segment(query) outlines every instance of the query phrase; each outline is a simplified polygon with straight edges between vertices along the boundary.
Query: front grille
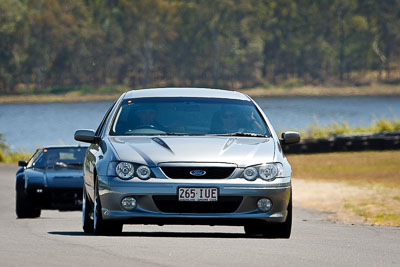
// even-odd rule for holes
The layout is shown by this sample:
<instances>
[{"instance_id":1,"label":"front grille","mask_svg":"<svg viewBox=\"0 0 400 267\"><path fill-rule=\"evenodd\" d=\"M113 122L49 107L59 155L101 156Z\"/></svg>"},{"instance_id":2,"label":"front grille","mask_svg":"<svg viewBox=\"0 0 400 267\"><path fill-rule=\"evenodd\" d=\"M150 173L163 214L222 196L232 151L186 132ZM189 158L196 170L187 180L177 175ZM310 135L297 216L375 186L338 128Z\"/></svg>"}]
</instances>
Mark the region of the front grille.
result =
<instances>
[{"instance_id":1,"label":"front grille","mask_svg":"<svg viewBox=\"0 0 400 267\"><path fill-rule=\"evenodd\" d=\"M236 211L239 207L242 201L242 197L238 196L220 196L217 202L185 202L179 201L177 196L153 196L154 203L161 212L178 213L231 213Z\"/></svg>"},{"instance_id":2,"label":"front grille","mask_svg":"<svg viewBox=\"0 0 400 267\"><path fill-rule=\"evenodd\" d=\"M167 177L174 179L223 179L228 177L232 174L235 169L235 167L161 167L162 171L164 172ZM201 176L195 176L190 174L190 172L195 170L197 170L206 171L205 175Z\"/></svg>"},{"instance_id":3,"label":"front grille","mask_svg":"<svg viewBox=\"0 0 400 267\"><path fill-rule=\"evenodd\" d=\"M76 199L77 200L82 200L82 194L83 196L82 189L57 189L53 191L52 190L51 195L52 201L55 203L67 203L69 202L74 203Z\"/></svg>"}]
</instances>

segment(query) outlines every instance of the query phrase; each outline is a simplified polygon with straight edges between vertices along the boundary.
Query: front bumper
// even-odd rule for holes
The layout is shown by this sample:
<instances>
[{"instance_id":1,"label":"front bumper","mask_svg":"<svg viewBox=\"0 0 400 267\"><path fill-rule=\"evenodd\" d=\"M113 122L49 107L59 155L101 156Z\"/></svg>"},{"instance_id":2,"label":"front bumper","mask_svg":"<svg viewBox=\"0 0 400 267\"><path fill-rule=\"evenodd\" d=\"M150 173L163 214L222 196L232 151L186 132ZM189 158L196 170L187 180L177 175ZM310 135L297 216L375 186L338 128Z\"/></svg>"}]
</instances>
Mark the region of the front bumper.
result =
<instances>
[{"instance_id":1,"label":"front bumper","mask_svg":"<svg viewBox=\"0 0 400 267\"><path fill-rule=\"evenodd\" d=\"M52 188L40 186L30 186L27 192L31 200L35 206L44 209L55 209L64 211L81 210L82 208L82 196L83 192L82 188Z\"/></svg>"},{"instance_id":2,"label":"front bumper","mask_svg":"<svg viewBox=\"0 0 400 267\"><path fill-rule=\"evenodd\" d=\"M135 178L126 182L115 177L99 176L99 194L102 207L102 216L104 220L117 220L124 223L149 224L178 224L241 225L250 221L259 220L270 222L285 222L287 214L287 209L291 192L291 184L290 177L284 178L278 178L272 182L266 182L260 179L251 182L241 178L208 180L198 179L174 179L152 178L146 181ZM183 209L178 208L174 213L174 202L178 207L183 202L178 202L178 187L217 187L219 193L218 202L201 203L195 202L188 203ZM132 211L124 210L121 205L121 200L127 196L133 196L137 201L137 208ZM273 204L272 208L267 212L262 212L257 209L257 201L263 197L269 198ZM168 204L162 205L163 201L169 201ZM209 206L210 212L206 212Z\"/></svg>"}]
</instances>

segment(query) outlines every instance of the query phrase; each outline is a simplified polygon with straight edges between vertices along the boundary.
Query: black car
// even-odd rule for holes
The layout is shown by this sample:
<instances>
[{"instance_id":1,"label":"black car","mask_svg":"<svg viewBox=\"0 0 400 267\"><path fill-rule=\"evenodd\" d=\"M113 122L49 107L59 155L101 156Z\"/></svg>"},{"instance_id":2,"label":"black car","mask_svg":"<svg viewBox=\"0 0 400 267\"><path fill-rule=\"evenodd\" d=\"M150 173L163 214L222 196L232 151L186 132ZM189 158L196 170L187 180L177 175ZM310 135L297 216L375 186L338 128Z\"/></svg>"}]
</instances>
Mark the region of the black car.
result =
<instances>
[{"instance_id":1,"label":"black car","mask_svg":"<svg viewBox=\"0 0 400 267\"><path fill-rule=\"evenodd\" d=\"M16 213L18 218L32 218L39 217L41 213L41 209L57 209L61 211L78 210L82 209L82 194L83 182L82 167L87 147L69 146L61 147L47 147L36 150L29 162L21 161L17 164L21 167L16 171Z\"/></svg>"}]
</instances>

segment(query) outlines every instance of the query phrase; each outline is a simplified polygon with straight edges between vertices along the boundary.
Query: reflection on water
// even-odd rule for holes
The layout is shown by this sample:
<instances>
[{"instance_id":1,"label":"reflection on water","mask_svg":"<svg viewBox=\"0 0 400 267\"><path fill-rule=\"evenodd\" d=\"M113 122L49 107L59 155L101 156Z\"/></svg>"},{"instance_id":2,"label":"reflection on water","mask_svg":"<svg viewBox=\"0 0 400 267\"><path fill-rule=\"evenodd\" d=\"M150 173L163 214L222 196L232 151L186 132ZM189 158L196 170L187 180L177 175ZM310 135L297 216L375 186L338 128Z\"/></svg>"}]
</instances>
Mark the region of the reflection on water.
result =
<instances>
[{"instance_id":1,"label":"reflection on water","mask_svg":"<svg viewBox=\"0 0 400 267\"><path fill-rule=\"evenodd\" d=\"M11 145L12 149L23 148L31 151L36 147L47 145L75 144L73 136L76 129L85 128L95 129L112 103L108 101L104 102L72 103L15 104L0 104L0 133L3 133L7 143ZM295 97L255 98L256 101L268 116L276 131L301 129L315 122L323 124L345 120L352 126L369 124L375 118L380 118L384 116L388 118L400 117L400 97L383 97L370 96L366 97Z\"/></svg>"}]
</instances>

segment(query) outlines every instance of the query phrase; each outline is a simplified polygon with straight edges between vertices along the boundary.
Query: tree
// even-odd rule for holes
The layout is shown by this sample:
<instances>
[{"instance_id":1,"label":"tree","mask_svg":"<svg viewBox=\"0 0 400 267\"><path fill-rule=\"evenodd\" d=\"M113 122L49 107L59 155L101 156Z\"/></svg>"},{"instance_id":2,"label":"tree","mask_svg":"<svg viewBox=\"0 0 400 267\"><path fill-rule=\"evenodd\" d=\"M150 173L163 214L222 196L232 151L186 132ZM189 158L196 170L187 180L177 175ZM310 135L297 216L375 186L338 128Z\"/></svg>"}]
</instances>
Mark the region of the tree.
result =
<instances>
[{"instance_id":1,"label":"tree","mask_svg":"<svg viewBox=\"0 0 400 267\"><path fill-rule=\"evenodd\" d=\"M2 0L0 3L0 92L13 92L18 81L17 77L22 74L22 70L27 56L26 49L27 40L30 32L27 29L28 22L27 10L26 6L17 0Z\"/></svg>"}]
</instances>

